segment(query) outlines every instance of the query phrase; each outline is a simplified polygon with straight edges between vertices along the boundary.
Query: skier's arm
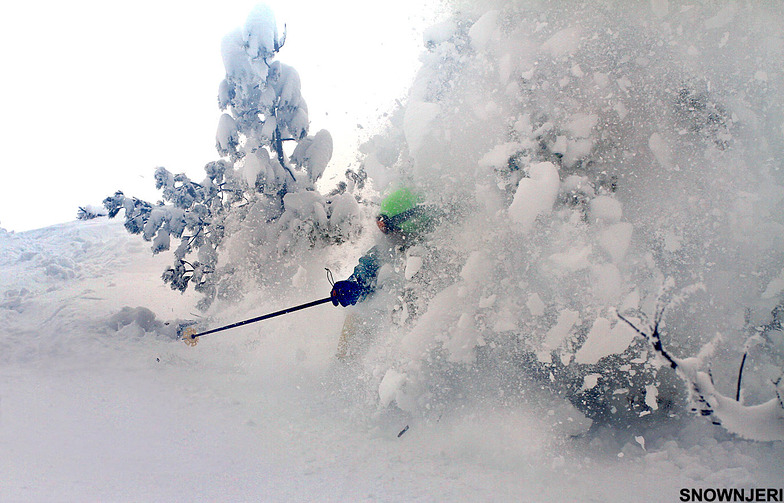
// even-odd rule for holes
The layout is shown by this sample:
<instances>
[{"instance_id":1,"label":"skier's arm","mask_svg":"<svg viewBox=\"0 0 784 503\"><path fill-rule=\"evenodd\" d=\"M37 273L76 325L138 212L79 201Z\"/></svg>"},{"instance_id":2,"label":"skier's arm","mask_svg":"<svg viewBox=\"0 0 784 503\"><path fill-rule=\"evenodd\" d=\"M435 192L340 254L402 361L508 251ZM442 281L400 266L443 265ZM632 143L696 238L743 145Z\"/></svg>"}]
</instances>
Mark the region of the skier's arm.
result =
<instances>
[{"instance_id":1,"label":"skier's arm","mask_svg":"<svg viewBox=\"0 0 784 503\"><path fill-rule=\"evenodd\" d=\"M374 247L361 257L351 276L345 280L336 282L333 287L331 295L333 304L337 306L339 304L345 307L356 303L363 300L375 290L377 279L378 271L381 265L379 258L379 252L377 247Z\"/></svg>"}]
</instances>

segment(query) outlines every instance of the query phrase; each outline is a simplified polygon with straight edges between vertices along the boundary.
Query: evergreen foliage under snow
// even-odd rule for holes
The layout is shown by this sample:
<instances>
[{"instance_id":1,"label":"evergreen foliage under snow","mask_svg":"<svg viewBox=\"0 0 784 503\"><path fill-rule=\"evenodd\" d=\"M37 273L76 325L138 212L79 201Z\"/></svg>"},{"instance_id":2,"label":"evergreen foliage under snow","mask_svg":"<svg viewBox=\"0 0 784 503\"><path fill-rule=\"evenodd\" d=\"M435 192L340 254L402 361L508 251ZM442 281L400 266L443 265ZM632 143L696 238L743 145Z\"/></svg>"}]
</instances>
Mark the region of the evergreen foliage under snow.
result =
<instances>
[{"instance_id":1,"label":"evergreen foliage under snow","mask_svg":"<svg viewBox=\"0 0 784 503\"><path fill-rule=\"evenodd\" d=\"M190 285L204 295L199 307L206 310L216 298L237 300L255 282L276 281L281 258L296 248L311 248L344 242L359 234L360 207L354 195L356 175L329 196L322 195L314 188L332 157L333 145L331 134L324 129L309 137L307 104L301 94L299 75L295 69L274 59L286 40L279 36L274 14L263 4L252 11L245 24L224 38L222 48L226 77L220 85L218 101L223 113L219 120L216 136L216 147L222 158L205 166L206 177L197 183L184 174L173 174L161 167L155 171L156 188L162 191L162 201L154 204L118 192L103 202L112 218L124 209L126 230L152 242L152 253L170 250L172 239L180 240L174 251L174 264L163 273L162 279L175 290L184 291Z\"/></svg>"}]
</instances>

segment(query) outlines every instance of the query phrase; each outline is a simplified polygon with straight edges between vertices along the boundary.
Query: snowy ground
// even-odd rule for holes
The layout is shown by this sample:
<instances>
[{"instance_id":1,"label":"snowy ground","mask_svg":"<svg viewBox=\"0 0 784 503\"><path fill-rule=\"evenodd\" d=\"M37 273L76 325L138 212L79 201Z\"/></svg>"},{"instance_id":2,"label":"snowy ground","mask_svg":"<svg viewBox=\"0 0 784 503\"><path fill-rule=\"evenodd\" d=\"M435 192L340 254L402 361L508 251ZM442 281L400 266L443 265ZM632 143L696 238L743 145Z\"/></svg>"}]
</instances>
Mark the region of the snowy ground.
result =
<instances>
[{"instance_id":1,"label":"snowy ground","mask_svg":"<svg viewBox=\"0 0 784 503\"><path fill-rule=\"evenodd\" d=\"M756 443L739 440L697 418L651 431L593 431L573 437L579 426L551 423L547 407L533 397L530 404L474 403L468 398L429 423L417 422L392 409L373 409L355 395L365 392L353 383L353 370L333 358L343 312L328 305L206 339L192 349L165 336L170 328L129 316L134 322L118 329L122 307L148 306L163 321L189 317L195 298L171 292L157 278L168 257L151 258L146 243L125 233L119 222L100 219L0 237L0 501L677 501L681 487L779 487L784 479L784 446L780 443ZM238 318L279 306L245 306L227 315ZM411 429L397 437L406 424Z\"/></svg>"}]
</instances>

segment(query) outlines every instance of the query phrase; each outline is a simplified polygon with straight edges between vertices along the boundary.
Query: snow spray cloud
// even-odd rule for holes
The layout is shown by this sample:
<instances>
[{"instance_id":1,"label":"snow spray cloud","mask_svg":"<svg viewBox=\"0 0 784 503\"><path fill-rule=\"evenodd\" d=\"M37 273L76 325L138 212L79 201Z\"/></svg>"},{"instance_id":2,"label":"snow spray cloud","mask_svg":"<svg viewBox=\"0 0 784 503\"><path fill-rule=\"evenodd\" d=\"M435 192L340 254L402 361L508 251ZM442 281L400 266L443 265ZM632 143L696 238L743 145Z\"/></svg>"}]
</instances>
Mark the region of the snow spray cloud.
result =
<instances>
[{"instance_id":1,"label":"snow spray cloud","mask_svg":"<svg viewBox=\"0 0 784 503\"><path fill-rule=\"evenodd\" d=\"M395 304L405 318L367 355L386 401L416 411L431 410L457 389L477 386L477 375L497 391L514 392L521 375L545 382L590 417L611 422L643 420L683 410L684 388L668 369L661 369L647 343L614 314L626 312L641 324L664 303L668 344L675 353L694 354L719 332L723 335L712 367L720 385L732 387L747 337L763 332L765 349L755 354L759 374L748 379L744 395L751 401L767 399L776 391L768 384L780 374L784 349L776 324L782 307L784 248L782 91L781 13L766 5L727 3L700 5L662 1L633 7L624 2L518 2L481 6L460 4L461 11L426 32L422 66L404 106L393 118L386 132L365 145L366 168L373 179L401 178L420 187L431 199L459 216L439 230L428 245L438 257L431 279L409 282L420 305Z\"/></svg>"}]
</instances>

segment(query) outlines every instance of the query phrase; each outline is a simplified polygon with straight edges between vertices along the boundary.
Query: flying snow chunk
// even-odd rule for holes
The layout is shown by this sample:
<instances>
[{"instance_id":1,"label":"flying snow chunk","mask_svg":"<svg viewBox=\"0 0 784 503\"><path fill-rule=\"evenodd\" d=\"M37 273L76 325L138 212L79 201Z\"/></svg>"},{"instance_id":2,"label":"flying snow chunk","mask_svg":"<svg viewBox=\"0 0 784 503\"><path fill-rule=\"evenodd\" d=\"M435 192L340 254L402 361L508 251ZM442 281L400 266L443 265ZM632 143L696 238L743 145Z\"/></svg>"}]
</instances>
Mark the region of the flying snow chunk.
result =
<instances>
[{"instance_id":1,"label":"flying snow chunk","mask_svg":"<svg viewBox=\"0 0 784 503\"><path fill-rule=\"evenodd\" d=\"M485 344L480 332L476 329L473 315L464 312L459 317L456 325L449 332L449 338L444 342L443 346L448 352L448 361L452 362L471 363L475 358L475 348Z\"/></svg>"},{"instance_id":2,"label":"flying snow chunk","mask_svg":"<svg viewBox=\"0 0 784 503\"><path fill-rule=\"evenodd\" d=\"M492 328L494 332L498 333L505 332L510 332L517 329L518 316L507 308L505 308L496 313L495 321Z\"/></svg>"},{"instance_id":3,"label":"flying snow chunk","mask_svg":"<svg viewBox=\"0 0 784 503\"><path fill-rule=\"evenodd\" d=\"M607 341L611 327L611 321L600 317L595 320L591 328L583 345L575 355L575 362L581 364L595 364L603 357L614 353L605 353L605 342Z\"/></svg>"},{"instance_id":4,"label":"flying snow chunk","mask_svg":"<svg viewBox=\"0 0 784 503\"><path fill-rule=\"evenodd\" d=\"M635 440L642 448L643 450L647 449L645 447L645 438L642 436L635 436Z\"/></svg>"},{"instance_id":5,"label":"flying snow chunk","mask_svg":"<svg viewBox=\"0 0 784 503\"><path fill-rule=\"evenodd\" d=\"M598 123L599 118L597 114L574 114L566 125L566 129L574 138L586 138L590 137L593 129Z\"/></svg>"},{"instance_id":6,"label":"flying snow chunk","mask_svg":"<svg viewBox=\"0 0 784 503\"><path fill-rule=\"evenodd\" d=\"M397 400L402 388L405 383L407 378L405 374L389 369L385 374L379 386L379 394L380 404L383 408L389 406L392 402Z\"/></svg>"},{"instance_id":7,"label":"flying snow chunk","mask_svg":"<svg viewBox=\"0 0 784 503\"><path fill-rule=\"evenodd\" d=\"M582 29L578 26L573 26L559 31L542 44L541 49L546 53L555 58L560 58L574 54L578 50L582 40Z\"/></svg>"},{"instance_id":8,"label":"flying snow chunk","mask_svg":"<svg viewBox=\"0 0 784 503\"><path fill-rule=\"evenodd\" d=\"M540 349L536 354L539 361L545 363L551 362L551 352L557 349L568 337L573 327L579 320L579 313L565 308L559 315L556 325L551 328L547 333Z\"/></svg>"},{"instance_id":9,"label":"flying snow chunk","mask_svg":"<svg viewBox=\"0 0 784 503\"><path fill-rule=\"evenodd\" d=\"M291 279L291 283L293 287L297 289L301 289L305 287L308 279L307 270L299 264L298 269Z\"/></svg>"},{"instance_id":10,"label":"flying snow chunk","mask_svg":"<svg viewBox=\"0 0 784 503\"><path fill-rule=\"evenodd\" d=\"M161 333L171 335L171 330L161 321L156 316L150 309L141 306L134 308L125 305L122 310L111 316L107 322L107 326L114 330L130 335L142 336L146 333Z\"/></svg>"},{"instance_id":11,"label":"flying snow chunk","mask_svg":"<svg viewBox=\"0 0 784 503\"><path fill-rule=\"evenodd\" d=\"M610 257L613 263L618 263L623 260L630 245L631 239L633 232L633 224L626 222L622 222L608 226L598 234L598 240L601 247Z\"/></svg>"},{"instance_id":12,"label":"flying snow chunk","mask_svg":"<svg viewBox=\"0 0 784 503\"><path fill-rule=\"evenodd\" d=\"M593 79L596 85L601 89L603 89L610 85L610 81L609 76L605 73L597 72L593 72Z\"/></svg>"},{"instance_id":13,"label":"flying snow chunk","mask_svg":"<svg viewBox=\"0 0 784 503\"><path fill-rule=\"evenodd\" d=\"M549 214L556 200L560 185L560 179L556 166L550 162L543 162L531 165L528 169L529 177L521 179L513 200L507 211L511 220L519 225L522 232L528 232L539 215Z\"/></svg>"},{"instance_id":14,"label":"flying snow chunk","mask_svg":"<svg viewBox=\"0 0 784 503\"><path fill-rule=\"evenodd\" d=\"M518 152L522 151L525 147L522 143L516 142L510 142L497 145L479 159L478 163L480 167L493 168L499 169L507 166L511 157Z\"/></svg>"},{"instance_id":15,"label":"flying snow chunk","mask_svg":"<svg viewBox=\"0 0 784 503\"><path fill-rule=\"evenodd\" d=\"M530 114L522 114L513 125L514 130L519 134L524 137L529 136L533 129L531 118Z\"/></svg>"},{"instance_id":16,"label":"flying snow chunk","mask_svg":"<svg viewBox=\"0 0 784 503\"><path fill-rule=\"evenodd\" d=\"M575 355L575 361L580 364L596 364L603 358L611 355L623 353L629 346L636 336L636 332L630 327L624 323L617 323L613 328L610 321L605 318L600 317L595 320L588 334L585 342Z\"/></svg>"},{"instance_id":17,"label":"flying snow chunk","mask_svg":"<svg viewBox=\"0 0 784 503\"><path fill-rule=\"evenodd\" d=\"M410 256L407 260L405 268L405 279L410 280L420 271L423 264L423 258L418 256Z\"/></svg>"},{"instance_id":18,"label":"flying snow chunk","mask_svg":"<svg viewBox=\"0 0 784 503\"><path fill-rule=\"evenodd\" d=\"M568 167L573 167L579 160L588 156L594 148L594 142L592 139L577 139L576 140L570 139L566 141L566 147L563 153L563 163Z\"/></svg>"},{"instance_id":19,"label":"flying snow chunk","mask_svg":"<svg viewBox=\"0 0 784 503\"><path fill-rule=\"evenodd\" d=\"M601 377L601 374L593 373L595 374L589 374L584 377L583 384L581 390L585 391L594 388L598 383L599 378Z\"/></svg>"},{"instance_id":20,"label":"flying snow chunk","mask_svg":"<svg viewBox=\"0 0 784 503\"><path fill-rule=\"evenodd\" d=\"M486 309L494 305L497 299L497 295L494 294L487 297L480 297L478 304L477 304L480 309Z\"/></svg>"},{"instance_id":21,"label":"flying snow chunk","mask_svg":"<svg viewBox=\"0 0 784 503\"><path fill-rule=\"evenodd\" d=\"M646 388L645 404L652 410L658 410L658 404L657 400L658 394L658 388L654 385L646 385L645 390Z\"/></svg>"},{"instance_id":22,"label":"flying snow chunk","mask_svg":"<svg viewBox=\"0 0 784 503\"><path fill-rule=\"evenodd\" d=\"M474 251L469 256L460 273L461 278L469 285L473 285L480 284L489 276L492 271L491 261L483 251Z\"/></svg>"},{"instance_id":23,"label":"flying snow chunk","mask_svg":"<svg viewBox=\"0 0 784 503\"><path fill-rule=\"evenodd\" d=\"M622 293L623 287L623 280L620 272L618 268L615 264L596 264L591 267L591 281L592 279L591 290L593 295L597 300L611 305L616 303L619 299Z\"/></svg>"},{"instance_id":24,"label":"flying snow chunk","mask_svg":"<svg viewBox=\"0 0 784 503\"><path fill-rule=\"evenodd\" d=\"M404 134L411 153L415 155L425 144L425 142L431 131L431 125L440 112L440 106L434 103L422 102L413 102L407 107L404 118Z\"/></svg>"},{"instance_id":25,"label":"flying snow chunk","mask_svg":"<svg viewBox=\"0 0 784 503\"><path fill-rule=\"evenodd\" d=\"M621 120L624 120L625 118L628 114L628 110L626 106L621 102L618 102L613 105L613 109L618 115Z\"/></svg>"},{"instance_id":26,"label":"flying snow chunk","mask_svg":"<svg viewBox=\"0 0 784 503\"><path fill-rule=\"evenodd\" d=\"M526 304L526 306L529 310L529 312L534 316L540 316L544 315L546 307L545 303L541 299L537 293L529 294Z\"/></svg>"},{"instance_id":27,"label":"flying snow chunk","mask_svg":"<svg viewBox=\"0 0 784 503\"><path fill-rule=\"evenodd\" d=\"M672 169L674 166L671 149L662 135L658 133L653 133L649 139L648 145L655 158L662 168L667 169Z\"/></svg>"},{"instance_id":28,"label":"flying snow chunk","mask_svg":"<svg viewBox=\"0 0 784 503\"><path fill-rule=\"evenodd\" d=\"M480 51L485 50L488 44L494 36L497 29L500 12L496 10L490 10L483 15L473 24L468 33L471 40L471 44L475 50Z\"/></svg>"},{"instance_id":29,"label":"flying snow chunk","mask_svg":"<svg viewBox=\"0 0 784 503\"><path fill-rule=\"evenodd\" d=\"M705 29L714 29L721 28L729 24L735 17L738 10L738 6L736 2L729 2L726 6L721 9L714 17L710 18L705 21Z\"/></svg>"},{"instance_id":30,"label":"flying snow chunk","mask_svg":"<svg viewBox=\"0 0 784 503\"><path fill-rule=\"evenodd\" d=\"M784 270L782 270L779 276L770 281L765 290L761 296L764 299L770 299L775 297L779 295L784 289Z\"/></svg>"},{"instance_id":31,"label":"flying snow chunk","mask_svg":"<svg viewBox=\"0 0 784 503\"><path fill-rule=\"evenodd\" d=\"M437 45L447 41L456 34L458 27L454 21L448 20L432 26L424 31L423 38L426 46L429 45Z\"/></svg>"},{"instance_id":32,"label":"flying snow chunk","mask_svg":"<svg viewBox=\"0 0 784 503\"><path fill-rule=\"evenodd\" d=\"M591 267L591 262L590 257L593 252L593 246L577 246L571 247L563 252L554 253L547 258L550 266L555 268L551 271L557 275L567 274L586 269Z\"/></svg>"},{"instance_id":33,"label":"flying snow chunk","mask_svg":"<svg viewBox=\"0 0 784 503\"><path fill-rule=\"evenodd\" d=\"M619 222L623 213L621 203L615 199L609 196L598 196L591 201L590 208L590 217L592 222L595 223L614 224Z\"/></svg>"},{"instance_id":34,"label":"flying snow chunk","mask_svg":"<svg viewBox=\"0 0 784 503\"><path fill-rule=\"evenodd\" d=\"M669 12L669 0L651 0L651 9L654 15L659 19L665 17Z\"/></svg>"}]
</instances>

